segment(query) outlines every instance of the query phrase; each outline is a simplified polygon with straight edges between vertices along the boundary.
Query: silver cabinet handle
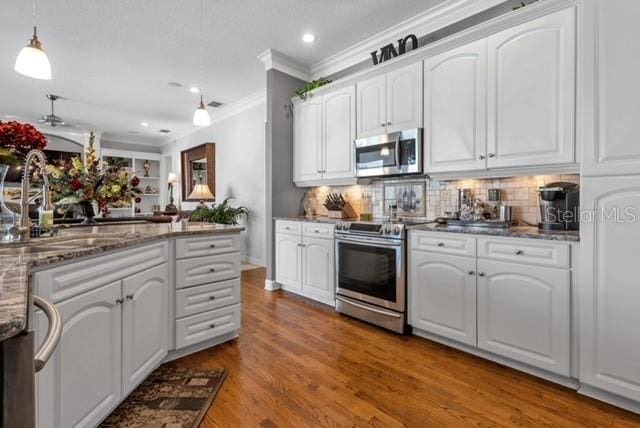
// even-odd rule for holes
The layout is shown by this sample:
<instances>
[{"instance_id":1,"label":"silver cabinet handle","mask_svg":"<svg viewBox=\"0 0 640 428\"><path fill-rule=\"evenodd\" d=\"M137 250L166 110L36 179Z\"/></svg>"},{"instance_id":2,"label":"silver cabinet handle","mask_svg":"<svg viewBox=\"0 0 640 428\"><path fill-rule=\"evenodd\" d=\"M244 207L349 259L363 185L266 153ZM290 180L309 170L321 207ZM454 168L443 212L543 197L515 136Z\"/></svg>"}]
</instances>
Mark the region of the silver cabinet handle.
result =
<instances>
[{"instance_id":1,"label":"silver cabinet handle","mask_svg":"<svg viewBox=\"0 0 640 428\"><path fill-rule=\"evenodd\" d=\"M122 298L118 298L117 300L116 298L115 304L118 305L123 303L124 301L124 299Z\"/></svg>"},{"instance_id":2,"label":"silver cabinet handle","mask_svg":"<svg viewBox=\"0 0 640 428\"><path fill-rule=\"evenodd\" d=\"M216 245L215 244L211 244L210 243L209 248L216 248Z\"/></svg>"},{"instance_id":3,"label":"silver cabinet handle","mask_svg":"<svg viewBox=\"0 0 640 428\"><path fill-rule=\"evenodd\" d=\"M381 127L385 127L386 126L385 123L381 123L380 125Z\"/></svg>"},{"instance_id":4,"label":"silver cabinet handle","mask_svg":"<svg viewBox=\"0 0 640 428\"><path fill-rule=\"evenodd\" d=\"M439 247L443 247L446 245L442 242L438 242L437 245Z\"/></svg>"},{"instance_id":5,"label":"silver cabinet handle","mask_svg":"<svg viewBox=\"0 0 640 428\"><path fill-rule=\"evenodd\" d=\"M485 155L481 154L480 156L479 154L479 160L483 160L485 159Z\"/></svg>"},{"instance_id":6,"label":"silver cabinet handle","mask_svg":"<svg viewBox=\"0 0 640 428\"><path fill-rule=\"evenodd\" d=\"M493 153L489 153L488 156L490 158L494 158L495 156L495 154Z\"/></svg>"},{"instance_id":7,"label":"silver cabinet handle","mask_svg":"<svg viewBox=\"0 0 640 428\"><path fill-rule=\"evenodd\" d=\"M287 226L283 229L288 230L290 230L290 228L291 227ZM320 172L319 170L318 172Z\"/></svg>"},{"instance_id":8,"label":"silver cabinet handle","mask_svg":"<svg viewBox=\"0 0 640 428\"><path fill-rule=\"evenodd\" d=\"M472 270L470 270L466 273L468 273L468 275L473 275L476 273Z\"/></svg>"},{"instance_id":9,"label":"silver cabinet handle","mask_svg":"<svg viewBox=\"0 0 640 428\"><path fill-rule=\"evenodd\" d=\"M213 301L214 299L215 301L215 295L211 295L210 297L209 295L209 300Z\"/></svg>"},{"instance_id":10,"label":"silver cabinet handle","mask_svg":"<svg viewBox=\"0 0 640 428\"><path fill-rule=\"evenodd\" d=\"M215 323L212 323L208 326L212 329L215 328L216 324L215 326Z\"/></svg>"},{"instance_id":11,"label":"silver cabinet handle","mask_svg":"<svg viewBox=\"0 0 640 428\"><path fill-rule=\"evenodd\" d=\"M484 272L480 272L479 271L478 276L483 277L485 276L485 273Z\"/></svg>"},{"instance_id":12,"label":"silver cabinet handle","mask_svg":"<svg viewBox=\"0 0 640 428\"><path fill-rule=\"evenodd\" d=\"M209 272L213 272L212 273L216 271L216 269L215 268L211 268L210 267Z\"/></svg>"},{"instance_id":13,"label":"silver cabinet handle","mask_svg":"<svg viewBox=\"0 0 640 428\"><path fill-rule=\"evenodd\" d=\"M391 122L387 122L387 126L391 126L393 124Z\"/></svg>"},{"instance_id":14,"label":"silver cabinet handle","mask_svg":"<svg viewBox=\"0 0 640 428\"><path fill-rule=\"evenodd\" d=\"M125 296L127 300L133 300L134 296L133 294L130 294Z\"/></svg>"},{"instance_id":15,"label":"silver cabinet handle","mask_svg":"<svg viewBox=\"0 0 640 428\"><path fill-rule=\"evenodd\" d=\"M515 255L519 255L523 254L523 251L519 249L516 249L514 252Z\"/></svg>"},{"instance_id":16,"label":"silver cabinet handle","mask_svg":"<svg viewBox=\"0 0 640 428\"><path fill-rule=\"evenodd\" d=\"M41 309L44 313L48 320L48 326L47 335L42 345L35 355L35 371L38 372L44 367L60 341L62 330L62 317L56 306L38 296L33 295L34 305Z\"/></svg>"}]
</instances>

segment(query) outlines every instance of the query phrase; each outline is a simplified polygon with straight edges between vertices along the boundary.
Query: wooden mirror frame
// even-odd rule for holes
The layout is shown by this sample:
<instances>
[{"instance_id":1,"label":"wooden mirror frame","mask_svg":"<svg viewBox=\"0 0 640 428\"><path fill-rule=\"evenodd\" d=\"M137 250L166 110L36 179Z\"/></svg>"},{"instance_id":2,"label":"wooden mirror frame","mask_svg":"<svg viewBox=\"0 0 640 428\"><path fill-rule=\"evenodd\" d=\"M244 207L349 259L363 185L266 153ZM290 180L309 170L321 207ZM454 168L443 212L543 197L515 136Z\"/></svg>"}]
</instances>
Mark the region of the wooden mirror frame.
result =
<instances>
[{"instance_id":1,"label":"wooden mirror frame","mask_svg":"<svg viewBox=\"0 0 640 428\"><path fill-rule=\"evenodd\" d=\"M215 199L215 143L206 143L181 152L181 165L182 187L182 201L198 201L201 199L189 199L188 197L191 193L193 189L191 182L191 162L198 159L206 158L207 162L207 173L206 182Z\"/></svg>"}]
</instances>

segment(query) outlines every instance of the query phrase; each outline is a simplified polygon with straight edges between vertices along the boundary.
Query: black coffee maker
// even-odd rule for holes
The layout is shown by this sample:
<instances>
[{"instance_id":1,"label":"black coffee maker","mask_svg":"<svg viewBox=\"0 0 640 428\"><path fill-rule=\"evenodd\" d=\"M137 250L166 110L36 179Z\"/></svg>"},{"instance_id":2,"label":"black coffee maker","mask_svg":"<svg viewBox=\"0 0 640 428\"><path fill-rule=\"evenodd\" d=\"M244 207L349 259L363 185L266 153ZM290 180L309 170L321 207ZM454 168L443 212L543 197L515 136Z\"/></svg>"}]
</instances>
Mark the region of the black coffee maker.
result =
<instances>
[{"instance_id":1,"label":"black coffee maker","mask_svg":"<svg viewBox=\"0 0 640 428\"><path fill-rule=\"evenodd\" d=\"M572 230L579 230L579 185L574 183L564 182L555 182L546 185L538 189L540 209L540 222L537 227L542 230L553 230L557 231Z\"/></svg>"}]
</instances>

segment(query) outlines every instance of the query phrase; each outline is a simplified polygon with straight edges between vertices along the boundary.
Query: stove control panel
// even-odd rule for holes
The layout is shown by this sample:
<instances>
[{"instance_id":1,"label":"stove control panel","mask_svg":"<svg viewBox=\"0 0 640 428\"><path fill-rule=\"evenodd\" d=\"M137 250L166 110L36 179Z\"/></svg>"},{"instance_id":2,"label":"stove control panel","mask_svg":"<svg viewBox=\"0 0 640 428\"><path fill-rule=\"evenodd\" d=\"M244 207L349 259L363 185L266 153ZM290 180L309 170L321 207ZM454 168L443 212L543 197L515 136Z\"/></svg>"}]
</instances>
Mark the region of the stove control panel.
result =
<instances>
[{"instance_id":1,"label":"stove control panel","mask_svg":"<svg viewBox=\"0 0 640 428\"><path fill-rule=\"evenodd\" d=\"M378 223L356 222L338 222L335 227L336 232L357 235L370 235L395 238L401 237L404 231L404 225L399 223Z\"/></svg>"}]
</instances>

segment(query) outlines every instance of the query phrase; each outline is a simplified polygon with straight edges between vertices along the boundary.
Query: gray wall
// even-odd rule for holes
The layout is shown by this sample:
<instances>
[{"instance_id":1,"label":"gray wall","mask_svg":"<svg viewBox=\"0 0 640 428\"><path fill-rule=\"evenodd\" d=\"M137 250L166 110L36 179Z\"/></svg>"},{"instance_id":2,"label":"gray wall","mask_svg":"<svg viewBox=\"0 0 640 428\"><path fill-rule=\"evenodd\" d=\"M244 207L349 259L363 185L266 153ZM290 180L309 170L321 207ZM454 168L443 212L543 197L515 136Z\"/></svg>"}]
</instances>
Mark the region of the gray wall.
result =
<instances>
[{"instance_id":1,"label":"gray wall","mask_svg":"<svg viewBox=\"0 0 640 428\"><path fill-rule=\"evenodd\" d=\"M234 199L230 203L234 206L246 206L251 211L248 220L243 222L247 229L243 236L243 255L248 262L263 266L265 262L265 247L264 232L266 220L265 214L264 151L264 142L265 104L260 104L186 136L165 147L163 153L166 158L170 156L173 164L167 168L171 171L176 172L181 180L180 152L184 150L208 142L216 143L216 200L220 202L231 195ZM198 202L180 202L183 209L194 209ZM176 200L180 199L181 183L176 186Z\"/></svg>"},{"instance_id":2,"label":"gray wall","mask_svg":"<svg viewBox=\"0 0 640 428\"><path fill-rule=\"evenodd\" d=\"M267 251L266 255L267 279L274 280L275 273L273 217L284 217L302 215L301 201L305 190L296 187L293 183L293 118L286 108L295 90L303 86L306 82L276 70L272 69L267 71L267 111L265 167L266 199L266 233Z\"/></svg>"}]
</instances>

